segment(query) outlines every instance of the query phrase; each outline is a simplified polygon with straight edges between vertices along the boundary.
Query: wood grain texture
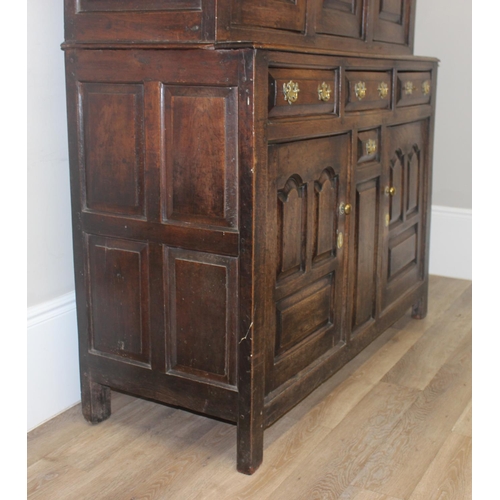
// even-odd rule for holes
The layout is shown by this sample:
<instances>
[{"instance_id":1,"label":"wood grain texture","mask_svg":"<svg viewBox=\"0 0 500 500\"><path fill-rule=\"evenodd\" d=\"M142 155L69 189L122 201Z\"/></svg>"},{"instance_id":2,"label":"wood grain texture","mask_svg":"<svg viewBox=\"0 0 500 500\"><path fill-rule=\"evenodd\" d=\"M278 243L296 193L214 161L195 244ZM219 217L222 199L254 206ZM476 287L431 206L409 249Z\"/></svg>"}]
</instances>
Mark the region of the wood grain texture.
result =
<instances>
[{"instance_id":1,"label":"wood grain texture","mask_svg":"<svg viewBox=\"0 0 500 500\"><path fill-rule=\"evenodd\" d=\"M213 500L266 499L405 500L470 500L470 437L466 434L470 419L471 337L465 334L423 389L380 382L402 358L411 356L425 364L428 349L411 347L428 342L432 346L440 336L446 337L449 333L435 325L451 321L459 303L465 318L472 307L465 297L471 283L431 276L429 314L423 321L415 322L407 315L289 413L265 432L266 459L257 473L250 477L239 474L233 468L236 428L232 425L112 392L113 418L97 426L90 426L78 417L77 406L28 434L28 499L132 499Z\"/></svg>"},{"instance_id":2,"label":"wood grain texture","mask_svg":"<svg viewBox=\"0 0 500 500\"><path fill-rule=\"evenodd\" d=\"M442 500L446 499L461 500L466 500L472 498L472 442L471 438L452 433L449 434L447 439L408 500Z\"/></svg>"}]
</instances>

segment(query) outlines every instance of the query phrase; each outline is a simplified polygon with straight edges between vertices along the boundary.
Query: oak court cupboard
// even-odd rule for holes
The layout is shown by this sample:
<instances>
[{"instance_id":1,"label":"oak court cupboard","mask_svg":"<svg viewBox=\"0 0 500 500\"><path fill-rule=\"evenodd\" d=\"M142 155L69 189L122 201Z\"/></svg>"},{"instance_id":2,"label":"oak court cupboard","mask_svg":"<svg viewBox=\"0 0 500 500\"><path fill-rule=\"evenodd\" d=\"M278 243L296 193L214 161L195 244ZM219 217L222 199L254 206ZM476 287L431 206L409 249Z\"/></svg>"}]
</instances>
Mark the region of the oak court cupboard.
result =
<instances>
[{"instance_id":1,"label":"oak court cupboard","mask_svg":"<svg viewBox=\"0 0 500 500\"><path fill-rule=\"evenodd\" d=\"M73 234L83 415L93 424L110 417L110 388L231 421L237 425L237 469L251 475L263 460L263 431L340 368L411 308L414 319L425 317L427 306L431 170L437 67L436 59L412 56L416 0L65 0L65 43Z\"/></svg>"}]
</instances>

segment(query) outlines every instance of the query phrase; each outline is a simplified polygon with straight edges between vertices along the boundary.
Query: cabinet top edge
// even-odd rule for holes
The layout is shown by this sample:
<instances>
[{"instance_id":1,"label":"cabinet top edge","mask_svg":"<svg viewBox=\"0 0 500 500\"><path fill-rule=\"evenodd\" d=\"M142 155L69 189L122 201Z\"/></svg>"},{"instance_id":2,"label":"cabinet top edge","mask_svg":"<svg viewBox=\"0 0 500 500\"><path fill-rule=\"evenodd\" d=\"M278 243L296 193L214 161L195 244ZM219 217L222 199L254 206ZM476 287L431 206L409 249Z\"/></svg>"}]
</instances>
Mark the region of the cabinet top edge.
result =
<instances>
[{"instance_id":1,"label":"cabinet top edge","mask_svg":"<svg viewBox=\"0 0 500 500\"><path fill-rule=\"evenodd\" d=\"M273 52L292 52L298 54L302 54L371 59L406 61L417 61L439 63L440 59L429 56L420 56L409 54L400 55L392 54L376 54L365 52L356 52L329 50L324 49L297 47L293 47L282 45L272 45L263 43L245 42L193 43L170 43L160 42L140 43L118 42L113 43L105 42L84 42L66 41L61 44L61 50L79 49L86 50L128 50L132 49L151 50L227 50L250 49Z\"/></svg>"}]
</instances>

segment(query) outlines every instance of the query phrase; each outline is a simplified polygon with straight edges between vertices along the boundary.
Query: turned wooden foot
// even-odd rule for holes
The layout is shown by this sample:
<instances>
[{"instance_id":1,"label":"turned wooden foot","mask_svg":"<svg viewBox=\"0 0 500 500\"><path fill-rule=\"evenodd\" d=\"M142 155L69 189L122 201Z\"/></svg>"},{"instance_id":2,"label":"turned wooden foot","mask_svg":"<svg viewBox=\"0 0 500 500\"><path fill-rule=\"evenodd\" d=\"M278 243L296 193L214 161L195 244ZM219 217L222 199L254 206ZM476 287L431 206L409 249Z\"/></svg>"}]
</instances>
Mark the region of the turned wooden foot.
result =
<instances>
[{"instance_id":1,"label":"turned wooden foot","mask_svg":"<svg viewBox=\"0 0 500 500\"><path fill-rule=\"evenodd\" d=\"M426 293L422 298L417 301L412 307L412 318L415 319L423 319L426 317L428 308L428 296Z\"/></svg>"},{"instance_id":2,"label":"turned wooden foot","mask_svg":"<svg viewBox=\"0 0 500 500\"><path fill-rule=\"evenodd\" d=\"M82 412L85 419L92 424L96 424L105 420L111 415L111 393L110 388L94 382L82 377L82 386L81 390L82 402Z\"/></svg>"}]
</instances>

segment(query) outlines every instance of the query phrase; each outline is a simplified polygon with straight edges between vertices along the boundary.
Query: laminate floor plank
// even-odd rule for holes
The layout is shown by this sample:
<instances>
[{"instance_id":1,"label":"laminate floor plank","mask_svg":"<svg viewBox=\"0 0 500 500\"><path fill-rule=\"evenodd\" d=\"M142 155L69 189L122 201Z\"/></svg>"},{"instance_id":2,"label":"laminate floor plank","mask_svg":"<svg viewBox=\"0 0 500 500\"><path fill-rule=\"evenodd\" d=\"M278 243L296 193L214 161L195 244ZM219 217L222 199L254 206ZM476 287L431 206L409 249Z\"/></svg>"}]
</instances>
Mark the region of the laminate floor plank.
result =
<instances>
[{"instance_id":1,"label":"laminate floor plank","mask_svg":"<svg viewBox=\"0 0 500 500\"><path fill-rule=\"evenodd\" d=\"M472 299L472 289L470 285L458 299L453 302L445 313L427 330L425 335L402 357L395 367L391 369L382 380L388 383L394 383L423 390L445 362L465 335L472 331L472 312L469 306Z\"/></svg>"},{"instance_id":2,"label":"laminate floor plank","mask_svg":"<svg viewBox=\"0 0 500 500\"><path fill-rule=\"evenodd\" d=\"M454 432L462 435L468 437L472 437L472 401L470 401L468 405L454 426L452 430Z\"/></svg>"},{"instance_id":3,"label":"laminate floor plank","mask_svg":"<svg viewBox=\"0 0 500 500\"><path fill-rule=\"evenodd\" d=\"M203 477L195 480L199 486L196 494L191 496L186 488L179 497L188 500L227 500L260 499L271 498L273 492L284 480L293 466L297 464L304 455L311 453L323 444L330 430L319 425L314 408L309 414L298 422L292 421L294 426L287 426L285 417L269 428L265 434L265 448L264 453L265 459L259 470L258 476L250 477L240 474L235 471L231 472L226 471L226 479L222 481L213 478L223 476L223 471L217 476L212 476L209 481L205 482ZM266 434L274 441L269 443Z\"/></svg>"},{"instance_id":4,"label":"laminate floor plank","mask_svg":"<svg viewBox=\"0 0 500 500\"><path fill-rule=\"evenodd\" d=\"M396 498L366 490L362 490L356 487L350 486L344 492L339 498L338 500L402 500Z\"/></svg>"},{"instance_id":5,"label":"laminate floor plank","mask_svg":"<svg viewBox=\"0 0 500 500\"><path fill-rule=\"evenodd\" d=\"M371 456L352 484L360 488L404 499L408 498L445 441L453 426L471 399L471 336L467 335L462 341L448 361L440 370L396 425L388 438Z\"/></svg>"},{"instance_id":6,"label":"laminate floor plank","mask_svg":"<svg viewBox=\"0 0 500 500\"><path fill-rule=\"evenodd\" d=\"M28 434L28 498L47 500L320 500L465 500L470 489L471 394L470 379L471 337L467 322L470 315L470 282L432 276L430 282L429 312L425 320L413 321L408 313L349 363L266 431L264 461L254 476L245 476L236 472L236 427L216 420L113 392L111 418L95 427L85 422L78 405ZM411 367L416 367L418 375L413 378Z\"/></svg>"},{"instance_id":7,"label":"laminate floor plank","mask_svg":"<svg viewBox=\"0 0 500 500\"><path fill-rule=\"evenodd\" d=\"M470 437L463 436L457 433L451 432L444 444L408 500L470 500L472 497L472 441Z\"/></svg>"},{"instance_id":8,"label":"laminate floor plank","mask_svg":"<svg viewBox=\"0 0 500 500\"><path fill-rule=\"evenodd\" d=\"M272 494L272 498L278 500L288 500L292 498L316 500L338 498L354 479L377 447L387 440L398 421L419 395L419 391L383 383L379 383L369 393L327 436L320 447L303 457L296 467L290 469L290 473Z\"/></svg>"}]
</instances>

